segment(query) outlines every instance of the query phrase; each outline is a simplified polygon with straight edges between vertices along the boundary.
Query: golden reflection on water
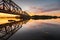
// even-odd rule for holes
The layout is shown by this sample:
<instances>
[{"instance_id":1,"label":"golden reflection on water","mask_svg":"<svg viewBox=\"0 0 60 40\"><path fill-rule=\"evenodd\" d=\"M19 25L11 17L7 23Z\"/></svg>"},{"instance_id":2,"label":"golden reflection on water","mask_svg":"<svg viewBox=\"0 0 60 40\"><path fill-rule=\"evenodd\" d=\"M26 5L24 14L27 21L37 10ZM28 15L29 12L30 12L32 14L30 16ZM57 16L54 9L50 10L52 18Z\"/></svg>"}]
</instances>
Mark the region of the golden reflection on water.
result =
<instances>
[{"instance_id":1,"label":"golden reflection on water","mask_svg":"<svg viewBox=\"0 0 60 40\"><path fill-rule=\"evenodd\" d=\"M58 18L56 19L48 19L44 20L40 19L41 20L35 20L31 19L25 24L23 24L23 27L30 29L35 28L33 29L38 28L39 28L46 25L46 23L49 27L50 25L47 24L52 24L60 25L60 19ZM54 25L52 25L52 26L53 26Z\"/></svg>"},{"instance_id":2,"label":"golden reflection on water","mask_svg":"<svg viewBox=\"0 0 60 40\"><path fill-rule=\"evenodd\" d=\"M41 23L39 24L45 23L49 23L56 24L60 24L60 19L58 18L56 19L48 19L44 20L40 19L41 20L35 20L31 19L27 22L28 26L30 24L34 25L32 24L36 23ZM8 19L9 20L13 20L18 21L21 19L13 18L0 18L0 24L9 23Z\"/></svg>"},{"instance_id":3,"label":"golden reflection on water","mask_svg":"<svg viewBox=\"0 0 60 40\"><path fill-rule=\"evenodd\" d=\"M27 23L23 25L26 29L27 28L31 29L37 27L35 28L40 28L41 26L42 25L47 23L48 24L55 24L60 25L60 19L59 18L57 19L52 19L40 20L42 19L38 20L34 20L30 19Z\"/></svg>"},{"instance_id":4,"label":"golden reflection on water","mask_svg":"<svg viewBox=\"0 0 60 40\"><path fill-rule=\"evenodd\" d=\"M60 24L60 18L56 18L58 19L49 19L41 20L43 19L38 20L34 20L30 19L29 22L30 23L31 22L32 24L32 22L36 23L34 22L40 23L38 22L43 23L41 22L47 23L58 24Z\"/></svg>"},{"instance_id":5,"label":"golden reflection on water","mask_svg":"<svg viewBox=\"0 0 60 40\"><path fill-rule=\"evenodd\" d=\"M0 24L9 23L8 19L9 20L13 20L18 21L21 19L11 18L0 18Z\"/></svg>"}]
</instances>

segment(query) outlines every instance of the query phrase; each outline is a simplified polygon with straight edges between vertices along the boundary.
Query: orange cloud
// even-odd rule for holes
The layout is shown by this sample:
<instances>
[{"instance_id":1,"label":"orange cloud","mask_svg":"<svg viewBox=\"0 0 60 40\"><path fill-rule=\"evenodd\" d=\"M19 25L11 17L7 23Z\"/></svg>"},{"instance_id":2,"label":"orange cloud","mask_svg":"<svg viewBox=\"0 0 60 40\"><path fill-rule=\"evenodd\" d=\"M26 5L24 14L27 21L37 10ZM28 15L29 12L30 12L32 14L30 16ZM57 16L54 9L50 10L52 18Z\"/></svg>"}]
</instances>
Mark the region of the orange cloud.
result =
<instances>
[{"instance_id":1,"label":"orange cloud","mask_svg":"<svg viewBox=\"0 0 60 40\"><path fill-rule=\"evenodd\" d=\"M39 7L34 7L33 6L29 7L29 9L30 11L35 13L40 12L42 12L43 9Z\"/></svg>"},{"instance_id":2,"label":"orange cloud","mask_svg":"<svg viewBox=\"0 0 60 40\"><path fill-rule=\"evenodd\" d=\"M57 8L45 9L41 7L39 7L31 6L30 8L29 6L29 10L33 12L37 12L35 13L40 12L48 12L53 11L60 10L60 8Z\"/></svg>"},{"instance_id":3,"label":"orange cloud","mask_svg":"<svg viewBox=\"0 0 60 40\"><path fill-rule=\"evenodd\" d=\"M54 9L44 10L41 12L49 12L53 11L60 10L60 8L52 8Z\"/></svg>"},{"instance_id":4,"label":"orange cloud","mask_svg":"<svg viewBox=\"0 0 60 40\"><path fill-rule=\"evenodd\" d=\"M31 6L30 8L29 6L29 11L32 12L28 14L39 15L49 15L56 16L60 16L60 9L56 8L48 10L43 10L43 8L39 7L35 7Z\"/></svg>"}]
</instances>

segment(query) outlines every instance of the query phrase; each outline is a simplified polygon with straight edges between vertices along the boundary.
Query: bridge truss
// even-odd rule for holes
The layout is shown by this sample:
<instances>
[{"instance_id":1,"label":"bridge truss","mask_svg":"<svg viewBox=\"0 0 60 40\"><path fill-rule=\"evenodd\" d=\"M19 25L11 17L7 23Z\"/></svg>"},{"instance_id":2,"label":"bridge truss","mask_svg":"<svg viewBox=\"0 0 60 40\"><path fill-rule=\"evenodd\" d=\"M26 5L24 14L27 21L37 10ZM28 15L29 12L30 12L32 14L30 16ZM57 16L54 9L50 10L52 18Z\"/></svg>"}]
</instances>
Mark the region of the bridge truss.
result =
<instances>
[{"instance_id":1,"label":"bridge truss","mask_svg":"<svg viewBox=\"0 0 60 40\"><path fill-rule=\"evenodd\" d=\"M12 14L20 15L22 12L21 6L20 8L16 3L15 3L11 0L0 0L0 12L2 12Z\"/></svg>"}]
</instances>

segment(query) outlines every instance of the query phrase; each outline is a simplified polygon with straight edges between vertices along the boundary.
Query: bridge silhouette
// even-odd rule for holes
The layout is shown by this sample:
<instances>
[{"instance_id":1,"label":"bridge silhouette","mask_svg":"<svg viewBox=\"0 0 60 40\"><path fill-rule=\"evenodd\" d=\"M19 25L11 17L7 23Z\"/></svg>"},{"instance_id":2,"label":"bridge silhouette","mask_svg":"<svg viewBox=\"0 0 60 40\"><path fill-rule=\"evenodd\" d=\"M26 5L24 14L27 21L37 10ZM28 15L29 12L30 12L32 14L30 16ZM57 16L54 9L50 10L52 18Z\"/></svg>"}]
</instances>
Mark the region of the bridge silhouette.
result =
<instances>
[{"instance_id":1,"label":"bridge silhouette","mask_svg":"<svg viewBox=\"0 0 60 40\"><path fill-rule=\"evenodd\" d=\"M21 28L23 27L21 26L27 22L29 21L27 20L22 20L16 21L12 20L8 20L10 23L1 24L0 27L0 40L7 40L15 33Z\"/></svg>"},{"instance_id":2,"label":"bridge silhouette","mask_svg":"<svg viewBox=\"0 0 60 40\"><path fill-rule=\"evenodd\" d=\"M20 15L21 17L25 16L29 16L29 14L25 11L23 11L21 7L19 7L16 3L11 0L0 0L0 12L9 14Z\"/></svg>"},{"instance_id":3,"label":"bridge silhouette","mask_svg":"<svg viewBox=\"0 0 60 40\"><path fill-rule=\"evenodd\" d=\"M30 15L25 11L22 10L21 7L20 7L14 2L12 0L0 0L0 11L1 13L5 13L5 14L14 14L14 15L19 15L19 18L22 18L22 20L16 21L15 20L8 20L9 21L9 23L5 23L5 24L0 24L0 40L6 40L22 27L23 24L25 24L28 21L26 19L29 19L30 18ZM17 16L18 17L18 16ZM28 18L27 18L28 17Z\"/></svg>"}]
</instances>

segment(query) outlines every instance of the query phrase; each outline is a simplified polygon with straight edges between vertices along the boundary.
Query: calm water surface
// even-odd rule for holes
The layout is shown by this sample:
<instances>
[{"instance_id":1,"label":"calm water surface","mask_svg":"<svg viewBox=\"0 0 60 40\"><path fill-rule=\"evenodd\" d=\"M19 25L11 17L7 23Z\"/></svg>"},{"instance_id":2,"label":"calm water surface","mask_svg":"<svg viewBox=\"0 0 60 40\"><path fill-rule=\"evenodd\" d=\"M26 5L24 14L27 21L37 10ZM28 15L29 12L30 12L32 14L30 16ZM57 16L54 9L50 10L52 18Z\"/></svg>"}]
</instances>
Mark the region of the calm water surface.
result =
<instances>
[{"instance_id":1,"label":"calm water surface","mask_svg":"<svg viewBox=\"0 0 60 40\"><path fill-rule=\"evenodd\" d=\"M26 22L26 19L23 23L22 28L19 29L16 33L11 36L8 40L59 40L60 38L60 19L52 19L40 20L42 19L38 20L33 20L32 19L28 20ZM7 23L9 19L10 20L14 20L19 21L21 19L15 19L11 18L7 19L5 17L5 20L1 18L0 19L1 19L0 24ZM3 22L2 23L2 21L3 21ZM19 23L19 25L20 25L20 24Z\"/></svg>"}]
</instances>

